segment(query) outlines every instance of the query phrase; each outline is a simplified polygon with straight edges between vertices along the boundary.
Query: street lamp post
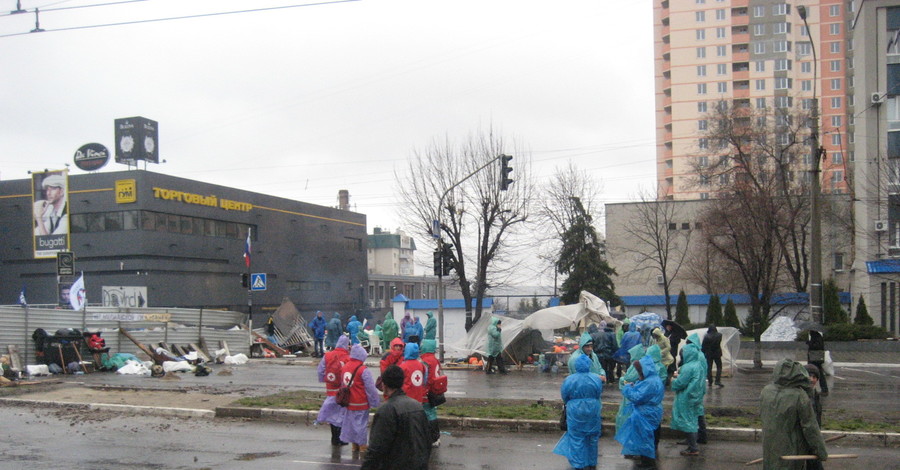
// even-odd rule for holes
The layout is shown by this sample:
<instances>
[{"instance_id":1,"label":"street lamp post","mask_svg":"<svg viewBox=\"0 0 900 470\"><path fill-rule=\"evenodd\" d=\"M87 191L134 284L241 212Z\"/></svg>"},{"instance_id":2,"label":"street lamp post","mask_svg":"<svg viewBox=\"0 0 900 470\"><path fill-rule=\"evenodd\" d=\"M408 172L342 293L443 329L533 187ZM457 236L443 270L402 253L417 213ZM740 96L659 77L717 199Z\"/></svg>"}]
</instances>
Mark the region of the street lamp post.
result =
<instances>
[{"instance_id":1,"label":"street lamp post","mask_svg":"<svg viewBox=\"0 0 900 470\"><path fill-rule=\"evenodd\" d=\"M809 145L811 157L810 206L810 269L809 298L811 320L820 324L824 324L823 311L821 249L820 173L820 152L818 139L819 129L819 122L818 101L816 93L817 87L817 61L816 50L811 31L807 22L807 9L803 6L798 6L797 10L809 34L811 49L813 57L813 96L811 104Z\"/></svg>"}]
</instances>

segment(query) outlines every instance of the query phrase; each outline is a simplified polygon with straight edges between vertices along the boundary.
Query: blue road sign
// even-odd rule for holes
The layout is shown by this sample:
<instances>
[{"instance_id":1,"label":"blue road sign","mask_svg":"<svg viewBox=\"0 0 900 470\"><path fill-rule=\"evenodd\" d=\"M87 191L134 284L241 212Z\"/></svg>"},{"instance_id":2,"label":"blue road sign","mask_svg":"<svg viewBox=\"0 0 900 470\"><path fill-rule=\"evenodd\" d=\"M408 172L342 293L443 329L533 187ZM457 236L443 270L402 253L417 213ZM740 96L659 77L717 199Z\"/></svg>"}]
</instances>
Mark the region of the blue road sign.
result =
<instances>
[{"instance_id":1,"label":"blue road sign","mask_svg":"<svg viewBox=\"0 0 900 470\"><path fill-rule=\"evenodd\" d=\"M267 277L266 273L252 273L250 280L250 287L251 291L265 291L267 283Z\"/></svg>"}]
</instances>

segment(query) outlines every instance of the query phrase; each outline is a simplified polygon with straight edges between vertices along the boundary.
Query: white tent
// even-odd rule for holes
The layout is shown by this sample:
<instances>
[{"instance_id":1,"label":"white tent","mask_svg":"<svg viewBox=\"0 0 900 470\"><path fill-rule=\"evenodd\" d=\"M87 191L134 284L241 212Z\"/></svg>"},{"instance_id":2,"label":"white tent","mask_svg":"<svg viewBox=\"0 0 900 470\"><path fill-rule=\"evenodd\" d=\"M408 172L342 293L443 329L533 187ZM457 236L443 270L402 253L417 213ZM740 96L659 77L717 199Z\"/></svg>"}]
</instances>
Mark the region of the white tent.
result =
<instances>
[{"instance_id":1,"label":"white tent","mask_svg":"<svg viewBox=\"0 0 900 470\"><path fill-rule=\"evenodd\" d=\"M553 341L554 336L553 330L564 328L576 328L583 322L587 324L604 321L613 326L618 325L620 321L609 315L607 304L602 299L582 290L578 304L567 305L542 309L530 315L523 320L501 317L501 339L504 350L521 332L529 330L538 330L546 341ZM446 345L445 350L446 357L457 358L464 358L474 353L487 354L487 330L490 323L491 315L483 315L476 324L472 327L463 341L453 344Z\"/></svg>"}]
</instances>

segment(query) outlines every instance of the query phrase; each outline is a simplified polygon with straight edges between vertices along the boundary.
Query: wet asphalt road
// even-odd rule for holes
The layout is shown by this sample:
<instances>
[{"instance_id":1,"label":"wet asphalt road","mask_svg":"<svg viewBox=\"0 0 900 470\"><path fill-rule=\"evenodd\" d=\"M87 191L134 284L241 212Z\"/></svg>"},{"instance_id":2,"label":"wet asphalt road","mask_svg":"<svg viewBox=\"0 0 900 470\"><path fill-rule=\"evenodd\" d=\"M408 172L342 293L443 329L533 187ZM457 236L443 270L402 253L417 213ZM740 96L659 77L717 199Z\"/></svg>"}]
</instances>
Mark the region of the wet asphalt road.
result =
<instances>
[{"instance_id":1,"label":"wet asphalt road","mask_svg":"<svg viewBox=\"0 0 900 470\"><path fill-rule=\"evenodd\" d=\"M75 376L57 376L53 378L95 385L106 385L152 389L189 389L212 393L238 393L246 396L263 395L284 391L302 389L323 391L325 387L317 381L315 367L309 360L271 359L253 359L247 364L239 366L213 365L213 374L205 377L196 377L190 374L179 374L180 381L169 381L139 376L123 376L112 373L97 373ZM900 367L873 367L854 365L836 368L836 377L830 378L831 394L824 399L825 409L844 409L875 410L900 422L900 392ZM516 399L560 399L559 390L566 373L538 373L533 370L512 371L507 375L487 375L475 370L446 370L449 386L448 396L453 397L480 398L489 397ZM733 377L723 377L724 388L713 387L707 391L706 406L758 407L760 390L771 381L771 370L756 371L740 368ZM606 385L603 395L605 402L618 402L621 396L615 385ZM670 404L674 394L667 391L665 401ZM218 375L223 370L230 370L232 375Z\"/></svg>"},{"instance_id":2,"label":"wet asphalt road","mask_svg":"<svg viewBox=\"0 0 900 470\"><path fill-rule=\"evenodd\" d=\"M228 419L206 420L119 415L100 412L91 418L64 410L16 408L0 408L0 438L4 444L0 449L0 470L34 470L67 468L101 470L166 469L316 469L331 470L359 468L360 460L353 460L349 447L333 448L328 443L328 428L257 421L249 422ZM559 435L531 433L493 433L478 431L455 431L442 436L442 446L433 453L430 469L542 469L569 469L566 459L551 452ZM703 470L744 468L743 463L761 456L760 444L739 442L713 442L701 447L702 457L684 458L674 440L663 440L660 445L659 470ZM851 469L884 470L897 468L897 450L888 448L856 448L831 445L830 453L859 453L860 459L825 462L825 469ZM599 469L631 470L637 468L633 462L623 459L619 454L621 447L607 435L600 440Z\"/></svg>"}]
</instances>

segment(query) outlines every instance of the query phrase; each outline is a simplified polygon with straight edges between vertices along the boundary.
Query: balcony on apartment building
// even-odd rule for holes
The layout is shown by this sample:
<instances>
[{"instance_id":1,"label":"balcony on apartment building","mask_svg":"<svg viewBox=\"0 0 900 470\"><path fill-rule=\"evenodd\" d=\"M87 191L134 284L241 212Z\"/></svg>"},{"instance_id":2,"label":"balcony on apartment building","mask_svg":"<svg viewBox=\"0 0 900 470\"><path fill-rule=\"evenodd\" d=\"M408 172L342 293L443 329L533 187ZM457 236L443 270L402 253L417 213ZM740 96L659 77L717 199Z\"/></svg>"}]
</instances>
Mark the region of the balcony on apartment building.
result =
<instances>
[{"instance_id":1,"label":"balcony on apartment building","mask_svg":"<svg viewBox=\"0 0 900 470\"><path fill-rule=\"evenodd\" d=\"M731 21L732 25L749 25L750 21L750 17L748 9L746 6L733 6L731 10Z\"/></svg>"},{"instance_id":2,"label":"balcony on apartment building","mask_svg":"<svg viewBox=\"0 0 900 470\"><path fill-rule=\"evenodd\" d=\"M747 44L732 44L732 61L735 63L745 62L749 62L750 56L749 52L749 48Z\"/></svg>"}]
</instances>

